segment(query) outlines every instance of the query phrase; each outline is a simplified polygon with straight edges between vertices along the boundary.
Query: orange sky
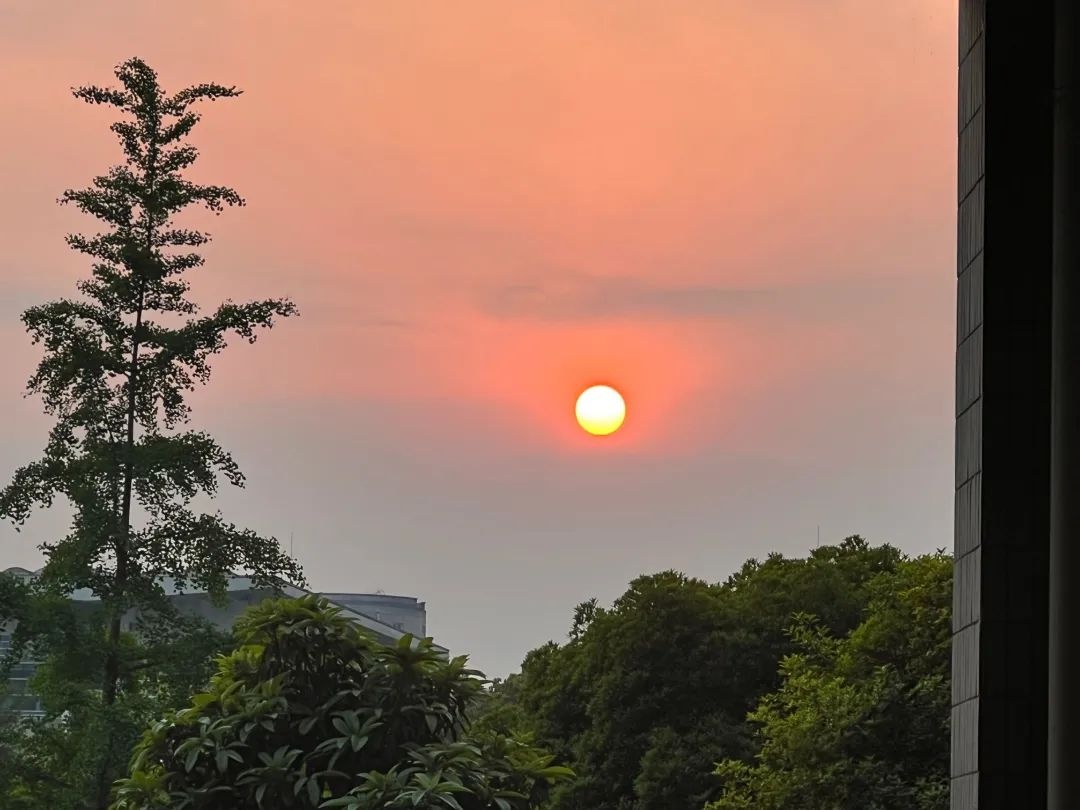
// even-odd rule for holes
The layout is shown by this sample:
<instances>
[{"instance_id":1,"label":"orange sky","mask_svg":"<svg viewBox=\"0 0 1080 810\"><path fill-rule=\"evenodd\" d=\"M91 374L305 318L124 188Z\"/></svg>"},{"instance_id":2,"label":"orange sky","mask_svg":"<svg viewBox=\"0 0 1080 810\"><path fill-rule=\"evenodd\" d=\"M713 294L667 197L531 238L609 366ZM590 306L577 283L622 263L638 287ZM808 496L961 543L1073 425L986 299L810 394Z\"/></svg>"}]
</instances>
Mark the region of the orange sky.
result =
<instances>
[{"instance_id":1,"label":"orange sky","mask_svg":"<svg viewBox=\"0 0 1080 810\"><path fill-rule=\"evenodd\" d=\"M118 158L106 113L70 99L70 85L110 82L112 65L135 54L152 62L169 88L206 80L239 85L244 96L209 108L193 139L203 152L195 177L236 186L250 204L211 222L215 240L195 286L204 299L288 294L303 312L255 348L239 346L221 360L213 387L199 396L198 423L216 430L251 473L248 492L224 499L231 516L278 535L293 533L312 582L328 590L387 588L429 599L432 629L499 673L515 666L524 650L562 633L575 601L613 597L632 575L667 566L719 580L750 554L805 550L820 523L827 538L854 530L916 551L949 545L955 184L955 7L939 0L884 4L853 0L566 0L562 2L187 2L181 6L118 0L95 4L55 0L0 6L0 110L5 148L0 154L1 283L0 454L12 467L38 450L46 425L19 393L36 356L20 332L16 313L33 302L67 292L86 266L62 244L64 232L89 225L53 202L64 188L82 184ZM630 404L625 430L600 446L574 428L575 393L595 380L618 385ZM0 529L5 564L35 564L34 546L59 525L49 518L21 536ZM497 607L523 593L532 602L521 617Z\"/></svg>"}]
</instances>

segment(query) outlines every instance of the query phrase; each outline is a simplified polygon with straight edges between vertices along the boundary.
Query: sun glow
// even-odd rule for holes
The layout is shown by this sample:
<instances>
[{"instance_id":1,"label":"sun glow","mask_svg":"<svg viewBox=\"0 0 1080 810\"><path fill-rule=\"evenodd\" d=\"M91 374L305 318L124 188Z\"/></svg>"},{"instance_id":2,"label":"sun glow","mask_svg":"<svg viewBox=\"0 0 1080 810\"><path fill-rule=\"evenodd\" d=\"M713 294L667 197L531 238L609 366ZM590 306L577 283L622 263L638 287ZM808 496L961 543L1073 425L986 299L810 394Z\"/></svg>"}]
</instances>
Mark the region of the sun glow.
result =
<instances>
[{"instance_id":1,"label":"sun glow","mask_svg":"<svg viewBox=\"0 0 1080 810\"><path fill-rule=\"evenodd\" d=\"M596 436L605 436L613 433L621 427L625 419L626 409L624 399L618 391L608 385L595 385L582 392L576 401L575 412L578 423L587 432Z\"/></svg>"}]
</instances>

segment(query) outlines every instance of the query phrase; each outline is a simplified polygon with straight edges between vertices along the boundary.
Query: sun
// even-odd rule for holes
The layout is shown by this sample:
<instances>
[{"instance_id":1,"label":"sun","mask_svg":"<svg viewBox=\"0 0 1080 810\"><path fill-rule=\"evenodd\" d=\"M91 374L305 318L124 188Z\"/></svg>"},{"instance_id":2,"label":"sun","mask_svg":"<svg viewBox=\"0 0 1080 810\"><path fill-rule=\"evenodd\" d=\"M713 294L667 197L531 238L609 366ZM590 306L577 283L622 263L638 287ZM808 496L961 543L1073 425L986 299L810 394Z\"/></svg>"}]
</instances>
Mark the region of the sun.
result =
<instances>
[{"instance_id":1,"label":"sun","mask_svg":"<svg viewBox=\"0 0 1080 810\"><path fill-rule=\"evenodd\" d=\"M619 392L610 386L604 385L594 385L582 392L578 397L575 408L575 414L578 422L585 431L596 436L604 436L614 433L622 426L626 413L625 401Z\"/></svg>"}]
</instances>

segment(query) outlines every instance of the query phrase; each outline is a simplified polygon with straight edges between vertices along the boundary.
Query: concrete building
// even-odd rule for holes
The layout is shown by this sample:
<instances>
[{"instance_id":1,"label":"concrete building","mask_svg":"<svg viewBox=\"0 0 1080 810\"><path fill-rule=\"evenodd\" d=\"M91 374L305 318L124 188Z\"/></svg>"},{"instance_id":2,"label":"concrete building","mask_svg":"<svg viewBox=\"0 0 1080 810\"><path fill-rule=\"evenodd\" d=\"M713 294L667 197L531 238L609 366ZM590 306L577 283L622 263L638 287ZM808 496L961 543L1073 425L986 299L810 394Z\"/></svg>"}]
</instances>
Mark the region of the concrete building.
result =
<instances>
[{"instance_id":1,"label":"concrete building","mask_svg":"<svg viewBox=\"0 0 1080 810\"><path fill-rule=\"evenodd\" d=\"M0 694L0 714L12 714L19 717L40 718L45 714L41 699L30 689L30 680L36 672L39 661L25 660L14 665L9 674L6 692ZM6 658L10 650L11 635L0 628L0 659Z\"/></svg>"},{"instance_id":2,"label":"concrete building","mask_svg":"<svg viewBox=\"0 0 1080 810\"><path fill-rule=\"evenodd\" d=\"M412 597L381 594L326 593L320 595L342 610L342 614L358 624L383 643L394 643L407 634L419 639L426 637L426 604ZM226 601L221 605L214 604L205 592L190 589L180 592L173 581L165 580L162 584L171 601L182 614L201 617L221 629L231 629L238 616L253 605L275 595L270 589L255 588L249 577L234 576L228 581ZM39 700L28 687L37 667L37 662L29 660L16 665L10 674L7 694L0 696L0 710L27 717L42 716L44 712ZM0 658L10 650L12 627L0 627ZM36 573L22 568L10 568L0 573L27 581L33 579ZM288 597L306 596L313 592L291 585L284 585L281 594ZM77 602L91 604L97 600L89 590L78 590L70 597ZM129 611L123 618L123 629L131 631L138 618L137 612Z\"/></svg>"},{"instance_id":3,"label":"concrete building","mask_svg":"<svg viewBox=\"0 0 1080 810\"><path fill-rule=\"evenodd\" d=\"M397 596L378 593L374 594L322 593L324 597L336 604L349 608L374 619L399 631L423 638L427 636L426 625L426 604L413 597Z\"/></svg>"},{"instance_id":4,"label":"concrete building","mask_svg":"<svg viewBox=\"0 0 1080 810\"><path fill-rule=\"evenodd\" d=\"M1076 98L1080 67L1080 15L1077 0L960 0L959 33L955 566L952 696L952 809L957 810L1059 810L1080 807L1080 488L1080 119Z\"/></svg>"}]
</instances>

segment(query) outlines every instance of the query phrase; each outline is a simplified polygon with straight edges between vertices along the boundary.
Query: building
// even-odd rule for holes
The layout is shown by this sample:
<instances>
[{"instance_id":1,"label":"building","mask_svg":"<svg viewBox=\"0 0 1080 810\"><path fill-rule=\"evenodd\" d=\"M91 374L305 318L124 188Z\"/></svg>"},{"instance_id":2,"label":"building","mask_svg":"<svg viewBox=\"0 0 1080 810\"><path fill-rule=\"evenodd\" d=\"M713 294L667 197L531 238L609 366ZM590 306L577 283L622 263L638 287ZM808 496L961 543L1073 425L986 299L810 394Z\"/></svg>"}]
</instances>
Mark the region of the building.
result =
<instances>
[{"instance_id":1,"label":"building","mask_svg":"<svg viewBox=\"0 0 1080 810\"><path fill-rule=\"evenodd\" d=\"M323 597L336 604L357 611L397 630L420 638L427 637L426 622L426 604L412 597L379 594L322 593Z\"/></svg>"},{"instance_id":2,"label":"building","mask_svg":"<svg viewBox=\"0 0 1080 810\"><path fill-rule=\"evenodd\" d=\"M382 643L391 644L408 635L417 638L426 638L426 604L412 597L381 594L326 593L321 595ZM165 580L162 584L170 600L183 615L202 617L221 630L231 629L237 618L251 606L275 595L269 588L256 588L249 577L233 576L227 584L227 597L223 604L215 604L206 592L188 589L181 592L171 580ZM0 709L24 717L39 717L45 715L40 700L28 687L39 662L27 660L15 665L10 674L7 693L0 697ZM0 658L10 650L12 627L0 627ZM33 579L37 573L23 568L10 568L0 573L28 581ZM90 590L74 591L71 597L74 601L89 605L98 601ZM292 585L284 585L280 593L287 597L305 597L313 592ZM123 630L131 630L139 618L136 611L129 611L122 620ZM436 646L437 650L446 653L444 648Z\"/></svg>"},{"instance_id":3,"label":"building","mask_svg":"<svg viewBox=\"0 0 1080 810\"><path fill-rule=\"evenodd\" d=\"M1080 147L1077 83L1080 79L1080 5L1074 0L959 0L957 306L955 465L955 558L951 736L952 810L1063 810L1080 806L1080 562Z\"/></svg>"},{"instance_id":4,"label":"building","mask_svg":"<svg viewBox=\"0 0 1080 810\"><path fill-rule=\"evenodd\" d=\"M25 660L13 665L8 676L8 684L6 693L0 694L0 714L13 714L19 717L40 718L44 716L45 712L40 698L31 691L30 682L35 673L39 662L31 660ZM11 649L11 634L0 629L0 660L5 659Z\"/></svg>"}]
</instances>

